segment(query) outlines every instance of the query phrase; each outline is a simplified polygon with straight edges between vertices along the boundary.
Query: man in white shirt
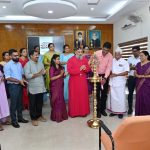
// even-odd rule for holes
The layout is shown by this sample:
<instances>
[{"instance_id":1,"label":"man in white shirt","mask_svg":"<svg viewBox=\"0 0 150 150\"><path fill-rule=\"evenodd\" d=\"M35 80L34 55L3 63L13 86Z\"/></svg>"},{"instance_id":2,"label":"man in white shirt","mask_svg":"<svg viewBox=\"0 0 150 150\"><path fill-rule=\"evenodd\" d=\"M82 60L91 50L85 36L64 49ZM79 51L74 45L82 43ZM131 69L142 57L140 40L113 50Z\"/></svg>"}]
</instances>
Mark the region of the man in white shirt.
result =
<instances>
[{"instance_id":1,"label":"man in white shirt","mask_svg":"<svg viewBox=\"0 0 150 150\"><path fill-rule=\"evenodd\" d=\"M110 80L109 83L110 87L110 91L108 101L108 110L111 111L110 117L117 115L118 115L118 118L123 118L123 114L126 113L125 96L125 89L126 81L129 69L129 65L127 61L123 59L121 54L122 52L120 48L118 48L115 53L115 58L113 60L112 68L112 72L110 76Z\"/></svg>"},{"instance_id":2,"label":"man in white shirt","mask_svg":"<svg viewBox=\"0 0 150 150\"><path fill-rule=\"evenodd\" d=\"M128 99L128 114L131 115L133 111L132 107L133 103L133 94L136 84L136 79L134 75L135 67L138 62L140 62L139 53L140 55L140 47L138 46L134 46L132 49L133 56L132 56L128 58L128 62L130 67L130 70L128 80L128 92L129 90Z\"/></svg>"}]
</instances>

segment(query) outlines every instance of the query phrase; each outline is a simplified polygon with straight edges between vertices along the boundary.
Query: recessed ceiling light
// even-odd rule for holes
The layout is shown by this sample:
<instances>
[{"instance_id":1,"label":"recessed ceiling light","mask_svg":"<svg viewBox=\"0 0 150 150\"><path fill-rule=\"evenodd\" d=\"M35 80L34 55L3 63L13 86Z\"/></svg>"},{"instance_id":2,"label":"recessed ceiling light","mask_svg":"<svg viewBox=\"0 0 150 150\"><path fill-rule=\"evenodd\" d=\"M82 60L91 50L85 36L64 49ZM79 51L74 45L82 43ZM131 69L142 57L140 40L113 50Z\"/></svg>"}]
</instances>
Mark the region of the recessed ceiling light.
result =
<instances>
[{"instance_id":1,"label":"recessed ceiling light","mask_svg":"<svg viewBox=\"0 0 150 150\"><path fill-rule=\"evenodd\" d=\"M89 9L91 9L92 12L94 9L93 7Z\"/></svg>"},{"instance_id":2,"label":"recessed ceiling light","mask_svg":"<svg viewBox=\"0 0 150 150\"><path fill-rule=\"evenodd\" d=\"M5 6L1 7L4 9L7 7Z\"/></svg>"},{"instance_id":3,"label":"recessed ceiling light","mask_svg":"<svg viewBox=\"0 0 150 150\"><path fill-rule=\"evenodd\" d=\"M49 10L48 13L52 14L54 12L51 10Z\"/></svg>"}]
</instances>

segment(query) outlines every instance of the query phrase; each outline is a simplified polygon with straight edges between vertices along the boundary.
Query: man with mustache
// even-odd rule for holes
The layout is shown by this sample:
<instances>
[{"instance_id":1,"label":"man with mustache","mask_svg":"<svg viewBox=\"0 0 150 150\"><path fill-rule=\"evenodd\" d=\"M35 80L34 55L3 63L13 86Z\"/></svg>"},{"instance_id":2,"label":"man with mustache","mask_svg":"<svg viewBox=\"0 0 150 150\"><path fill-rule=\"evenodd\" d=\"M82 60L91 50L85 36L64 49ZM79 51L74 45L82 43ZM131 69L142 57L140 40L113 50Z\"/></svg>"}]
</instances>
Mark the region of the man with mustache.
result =
<instances>
[{"instance_id":1,"label":"man with mustache","mask_svg":"<svg viewBox=\"0 0 150 150\"><path fill-rule=\"evenodd\" d=\"M20 126L18 123L18 122L23 123L27 123L28 121L23 118L22 113L22 86L25 86L25 82L26 83L28 82L24 80L23 75L24 77L23 69L19 61L19 56L17 50L13 49L12 49L9 55L11 56L11 60L4 66L4 71L5 77L7 81L9 87L10 99L10 113L12 126L16 128L19 128ZM16 114L17 111L17 116Z\"/></svg>"},{"instance_id":2,"label":"man with mustache","mask_svg":"<svg viewBox=\"0 0 150 150\"><path fill-rule=\"evenodd\" d=\"M108 89L108 85L109 77L111 70L113 58L111 52L110 54L111 47L111 43L107 42L106 41L103 45L103 46L102 50L99 50L95 52L98 63L97 66L97 72L98 76L102 78L100 82L101 83L97 83L97 117L99 118L101 115L106 116L107 116L107 113L105 112L106 106L107 95Z\"/></svg>"},{"instance_id":3,"label":"man with mustache","mask_svg":"<svg viewBox=\"0 0 150 150\"><path fill-rule=\"evenodd\" d=\"M44 83L44 79L43 75L47 74L46 73L46 69L45 71L44 66L41 62L38 61L39 56L39 52L34 50L31 50L29 54L30 58L29 62L25 65L24 70L26 78L27 79L29 83L28 82L29 96L29 106L30 116L32 121L32 125L34 126L38 126L38 121L46 122L46 118L45 117L44 118L42 114L43 98L43 93L47 92L46 91L45 85Z\"/></svg>"}]
</instances>

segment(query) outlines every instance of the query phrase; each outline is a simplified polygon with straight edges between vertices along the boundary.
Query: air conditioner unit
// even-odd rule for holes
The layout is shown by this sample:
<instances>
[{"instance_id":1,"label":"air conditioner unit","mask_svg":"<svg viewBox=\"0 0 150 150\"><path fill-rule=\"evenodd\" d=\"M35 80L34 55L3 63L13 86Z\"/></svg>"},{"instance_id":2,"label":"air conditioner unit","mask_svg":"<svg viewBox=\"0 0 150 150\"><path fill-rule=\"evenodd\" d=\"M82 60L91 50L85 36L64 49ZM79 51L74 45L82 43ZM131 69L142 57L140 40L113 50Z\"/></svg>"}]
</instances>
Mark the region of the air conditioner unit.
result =
<instances>
[{"instance_id":1,"label":"air conditioner unit","mask_svg":"<svg viewBox=\"0 0 150 150\"><path fill-rule=\"evenodd\" d=\"M140 16L132 14L133 15L128 16L128 20L129 20L134 23L137 23L142 22L142 18Z\"/></svg>"},{"instance_id":2,"label":"air conditioner unit","mask_svg":"<svg viewBox=\"0 0 150 150\"><path fill-rule=\"evenodd\" d=\"M121 27L122 30L126 30L136 26L136 24L134 23L128 23L130 24L126 24Z\"/></svg>"}]
</instances>

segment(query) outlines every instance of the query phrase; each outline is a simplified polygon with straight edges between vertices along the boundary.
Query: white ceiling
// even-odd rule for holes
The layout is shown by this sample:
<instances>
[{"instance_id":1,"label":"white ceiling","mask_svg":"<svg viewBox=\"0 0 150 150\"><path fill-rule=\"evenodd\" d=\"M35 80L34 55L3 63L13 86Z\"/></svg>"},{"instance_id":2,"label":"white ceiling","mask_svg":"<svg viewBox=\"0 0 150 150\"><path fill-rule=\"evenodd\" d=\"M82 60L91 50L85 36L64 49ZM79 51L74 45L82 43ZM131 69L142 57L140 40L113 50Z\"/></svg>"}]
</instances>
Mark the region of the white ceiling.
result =
<instances>
[{"instance_id":1,"label":"white ceiling","mask_svg":"<svg viewBox=\"0 0 150 150\"><path fill-rule=\"evenodd\" d=\"M88 24L97 23L113 23L118 20L122 17L126 15L128 15L133 11L138 9L150 3L150 0L0 0L0 22L7 22L28 23L90 23ZM49 10L54 12L52 14L48 14ZM2 8L5 6L7 8ZM93 9L95 10L90 10ZM37 17L32 17L35 16Z\"/></svg>"}]
</instances>

